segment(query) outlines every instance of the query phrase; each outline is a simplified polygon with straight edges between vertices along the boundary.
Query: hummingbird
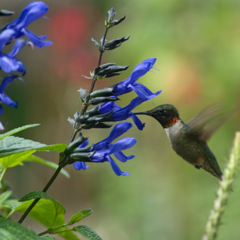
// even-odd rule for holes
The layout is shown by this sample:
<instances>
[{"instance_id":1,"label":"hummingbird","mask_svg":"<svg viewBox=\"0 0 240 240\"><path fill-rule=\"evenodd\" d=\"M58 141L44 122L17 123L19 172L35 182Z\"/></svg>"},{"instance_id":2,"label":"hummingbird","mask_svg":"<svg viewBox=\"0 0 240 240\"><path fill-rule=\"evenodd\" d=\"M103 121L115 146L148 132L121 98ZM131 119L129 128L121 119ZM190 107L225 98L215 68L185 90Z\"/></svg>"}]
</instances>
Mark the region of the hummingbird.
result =
<instances>
[{"instance_id":1,"label":"hummingbird","mask_svg":"<svg viewBox=\"0 0 240 240\"><path fill-rule=\"evenodd\" d=\"M196 168L199 169L203 169L219 179L222 180L222 173L216 158L206 143L214 132L229 118L231 114L219 114L219 104L213 105L204 109L187 123L184 123L179 116L179 112L173 105L167 104L162 105L158 106L151 110L143 112L138 112L133 114L140 115L146 115L150 116L154 118L161 124L165 131L174 151L181 157Z\"/></svg>"}]
</instances>

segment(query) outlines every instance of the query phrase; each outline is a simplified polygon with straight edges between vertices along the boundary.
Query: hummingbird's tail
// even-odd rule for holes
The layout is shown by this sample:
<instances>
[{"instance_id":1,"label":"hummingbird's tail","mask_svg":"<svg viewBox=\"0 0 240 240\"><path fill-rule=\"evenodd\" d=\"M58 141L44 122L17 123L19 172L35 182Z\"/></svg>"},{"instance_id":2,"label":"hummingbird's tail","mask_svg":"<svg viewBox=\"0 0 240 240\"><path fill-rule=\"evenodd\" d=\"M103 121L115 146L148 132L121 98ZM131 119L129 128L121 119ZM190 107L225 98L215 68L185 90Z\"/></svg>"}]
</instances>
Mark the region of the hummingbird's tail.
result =
<instances>
[{"instance_id":1,"label":"hummingbird's tail","mask_svg":"<svg viewBox=\"0 0 240 240\"><path fill-rule=\"evenodd\" d=\"M218 165L216 161L217 167L213 168L209 163L208 161L205 161L202 166L202 170L203 169L219 179L220 180L222 180L222 175L223 175L221 171L219 166Z\"/></svg>"}]
</instances>

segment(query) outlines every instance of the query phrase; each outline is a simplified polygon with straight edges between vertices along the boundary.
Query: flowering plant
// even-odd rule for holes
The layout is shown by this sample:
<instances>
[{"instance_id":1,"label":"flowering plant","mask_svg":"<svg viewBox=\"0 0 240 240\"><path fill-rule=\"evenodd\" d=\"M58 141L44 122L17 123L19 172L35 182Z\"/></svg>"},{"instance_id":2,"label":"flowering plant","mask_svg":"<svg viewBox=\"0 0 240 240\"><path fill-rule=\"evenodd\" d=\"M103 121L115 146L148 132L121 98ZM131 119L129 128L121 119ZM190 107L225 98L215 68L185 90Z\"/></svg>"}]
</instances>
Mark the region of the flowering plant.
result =
<instances>
[{"instance_id":1,"label":"flowering plant","mask_svg":"<svg viewBox=\"0 0 240 240\"><path fill-rule=\"evenodd\" d=\"M100 90L94 90L95 83L99 80L113 77L128 69L128 66L118 66L114 63L101 63L103 53L119 47L125 42L129 40L129 36L107 41L106 37L109 30L125 20L125 16L117 20L113 19L116 14L113 8L108 11L108 19L105 23L105 32L100 43L91 38L99 52L98 64L87 78L92 81L89 91L81 88L78 90L82 107L81 111L74 114L74 119L68 118L69 123L73 126L73 131L68 145L64 144L48 145L22 138L11 136L26 129L38 126L38 124L26 125L0 134L0 207L1 211L0 218L0 239L18 240L37 240L56 239L56 238L43 235L50 234L57 234L65 239L72 240L79 239L76 232L91 240L101 240L100 236L88 226L78 225L80 221L92 214L92 209L84 209L71 216L69 221L65 221L64 215L66 211L63 205L57 200L46 193L59 174L70 177L64 166L71 165L77 170L87 170L92 165L98 166L97 162L109 164L114 173L114 177L121 176L130 176L129 172L121 170L116 160L125 163L134 159L134 155L126 156L123 151L134 147L137 141L134 137L126 137L118 139L131 128L136 126L138 130L144 130L144 125L134 112L135 108L144 102L152 99L160 94L161 90L153 92L140 83L142 77L154 68L156 58L150 57L137 64L128 78L118 83ZM16 80L24 81L24 76L27 72L27 68L22 61L16 58L17 54L26 46L41 48L51 46L52 41L46 40L47 36L37 36L31 31L27 29L28 25L46 14L49 7L42 1L34 1L26 6L17 19L0 28L0 69L3 79L0 85L0 116L4 113L3 104L17 108L18 104L5 93L6 88ZM33 191L18 199L13 195L9 185L4 178L7 169L23 164L26 161L37 162L56 170L42 191ZM236 133L233 149L217 194L205 231L203 238L205 240L215 239L219 227L222 214L225 209L228 197L232 190L232 183L239 168L240 150L240 133ZM34 155L35 151L60 151L58 164L47 161ZM38 233L22 225L27 216L41 223L46 227L45 231ZM86 137L85 130L92 130L96 128L103 129L105 135L102 140L96 143ZM134 91L135 96L127 106L121 107L116 103L123 95ZM0 17L6 17L13 14L11 11L0 9ZM16 212L23 214L17 223L11 217ZM0 130L5 131L4 123L0 122ZM12 48L7 54L6 48L7 44Z\"/></svg>"},{"instance_id":2,"label":"flowering plant","mask_svg":"<svg viewBox=\"0 0 240 240\"><path fill-rule=\"evenodd\" d=\"M133 147L137 141L134 137L126 137L113 142L133 127L133 123L121 121L131 118L139 130L143 130L144 125L138 117L133 113L133 109L145 101L149 100L160 94L161 90L154 93L138 81L153 68L157 58L149 58L137 64L128 78L110 87L94 91L94 86L97 80L115 76L128 69L128 66L118 66L114 63L101 64L102 55L106 51L113 50L129 39L129 36L116 39L106 42L106 36L109 29L119 24L124 20L126 16L114 21L115 13L112 7L108 13L108 19L105 23L105 32L99 44L95 39L91 39L97 47L100 53L97 67L90 73L92 82L88 95L86 90L81 88L78 90L82 104L82 111L74 113L74 119L69 117L68 120L73 127L73 133L68 145L63 144L47 145L17 137L10 136L25 129L37 126L37 124L28 125L13 130L0 135L0 155L1 173L0 178L2 182L4 174L8 168L21 164L25 161L36 161L56 169L54 174L42 191L30 192L19 200L11 197L12 191L1 189L0 207L5 210L0 221L0 235L12 239L17 236L17 239L37 239L43 239L42 235L49 234L58 234L67 239L78 239L73 232L77 232L90 239L101 239L99 235L87 226L81 225L70 228L73 224L78 222L92 213L92 209L85 209L74 214L66 224L64 220L65 209L61 203L46 193L49 188L60 172L66 176L69 174L63 168L71 163L76 170L87 170L91 163L99 163L108 162L116 176L126 176L130 174L121 170L113 158L113 156L121 162L126 162L134 158L134 155L126 156L123 151ZM18 105L3 91L16 79L23 81L23 77L11 72L20 72L23 76L27 73L25 64L15 57L21 49L27 45L40 48L50 46L53 42L45 40L48 36L37 36L27 29L28 25L44 15L48 10L48 6L40 1L35 1L25 7L18 18L1 28L0 39L0 70L8 74L3 80L0 86L0 115L3 115L3 103L17 109ZM108 137L97 143L89 145L90 139L84 137L83 130L98 128L107 129L112 127L111 123L118 122L111 130ZM20 225L27 216L31 217L45 225L47 230L39 234ZM35 151L60 151L58 166L34 155ZM135 91L137 96L125 107L121 107L116 103L122 95ZM24 213L17 223L9 219L13 213L18 212ZM9 44L13 44L12 50L8 53L4 53L4 47ZM14 13L6 10L1 10L1 16L7 16ZM18 229L17 235L12 229ZM1 122L1 129L4 130L4 126ZM1 231L3 224L6 228ZM25 36L28 40L21 38ZM92 109L88 110L93 105Z\"/></svg>"}]
</instances>

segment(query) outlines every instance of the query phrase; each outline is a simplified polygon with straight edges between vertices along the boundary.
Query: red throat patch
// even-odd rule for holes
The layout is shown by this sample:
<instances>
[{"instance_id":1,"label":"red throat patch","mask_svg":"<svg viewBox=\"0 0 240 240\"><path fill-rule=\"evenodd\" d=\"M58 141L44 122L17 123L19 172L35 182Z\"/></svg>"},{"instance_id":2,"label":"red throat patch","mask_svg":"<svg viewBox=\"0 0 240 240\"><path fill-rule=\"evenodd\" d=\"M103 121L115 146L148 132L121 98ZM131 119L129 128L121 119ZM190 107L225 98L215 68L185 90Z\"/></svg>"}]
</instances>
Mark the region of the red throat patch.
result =
<instances>
[{"instance_id":1,"label":"red throat patch","mask_svg":"<svg viewBox=\"0 0 240 240\"><path fill-rule=\"evenodd\" d=\"M179 119L177 117L173 117L171 121L170 123L169 121L169 127L170 127L176 123Z\"/></svg>"}]
</instances>

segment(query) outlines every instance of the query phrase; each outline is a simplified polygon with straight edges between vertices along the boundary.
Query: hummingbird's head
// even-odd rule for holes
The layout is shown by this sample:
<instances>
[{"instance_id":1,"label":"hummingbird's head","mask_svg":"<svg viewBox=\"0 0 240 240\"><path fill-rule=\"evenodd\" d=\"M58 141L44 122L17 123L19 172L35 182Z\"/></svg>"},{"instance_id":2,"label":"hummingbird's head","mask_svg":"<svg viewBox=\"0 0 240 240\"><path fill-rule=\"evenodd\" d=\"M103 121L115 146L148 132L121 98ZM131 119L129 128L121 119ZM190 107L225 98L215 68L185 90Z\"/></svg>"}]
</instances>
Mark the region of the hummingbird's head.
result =
<instances>
[{"instance_id":1,"label":"hummingbird's head","mask_svg":"<svg viewBox=\"0 0 240 240\"><path fill-rule=\"evenodd\" d=\"M153 117L161 124L163 128L168 128L175 124L179 119L179 114L177 110L173 105L167 104L162 104L164 105L160 105L151 110L144 112L138 112L134 114L138 115L142 114L144 115L148 115Z\"/></svg>"}]
</instances>

